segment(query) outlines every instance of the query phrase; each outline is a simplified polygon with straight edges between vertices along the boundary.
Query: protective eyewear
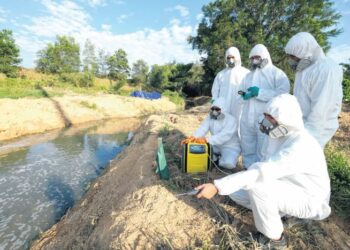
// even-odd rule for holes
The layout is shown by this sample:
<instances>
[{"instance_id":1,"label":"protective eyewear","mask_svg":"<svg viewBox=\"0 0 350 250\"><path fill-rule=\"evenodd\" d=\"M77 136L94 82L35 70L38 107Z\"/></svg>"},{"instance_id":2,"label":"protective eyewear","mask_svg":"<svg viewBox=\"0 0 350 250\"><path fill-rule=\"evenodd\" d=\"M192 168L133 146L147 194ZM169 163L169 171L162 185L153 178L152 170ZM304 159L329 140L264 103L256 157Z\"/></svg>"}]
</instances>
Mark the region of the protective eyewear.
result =
<instances>
[{"instance_id":1,"label":"protective eyewear","mask_svg":"<svg viewBox=\"0 0 350 250\"><path fill-rule=\"evenodd\" d=\"M221 109L217 107L213 107L212 106L211 111L221 111Z\"/></svg>"}]
</instances>

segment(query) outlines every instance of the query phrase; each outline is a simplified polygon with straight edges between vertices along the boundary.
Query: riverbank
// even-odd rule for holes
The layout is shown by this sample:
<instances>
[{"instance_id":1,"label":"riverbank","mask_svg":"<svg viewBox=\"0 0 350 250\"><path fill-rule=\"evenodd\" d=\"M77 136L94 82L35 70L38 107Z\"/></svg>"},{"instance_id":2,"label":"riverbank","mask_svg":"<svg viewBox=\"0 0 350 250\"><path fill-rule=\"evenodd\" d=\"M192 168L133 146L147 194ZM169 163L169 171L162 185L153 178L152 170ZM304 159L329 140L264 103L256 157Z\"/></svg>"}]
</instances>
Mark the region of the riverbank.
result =
<instances>
[{"instance_id":1,"label":"riverbank","mask_svg":"<svg viewBox=\"0 0 350 250\"><path fill-rule=\"evenodd\" d=\"M250 234L255 229L251 212L235 204L226 197L216 197L211 201L176 195L190 189L194 186L224 176L216 170L203 175L189 175L181 173L179 169L181 154L179 143L184 137L191 135L207 114L208 106L194 108L187 111L160 115L152 115L138 131L131 144L92 185L84 197L63 217L61 221L40 236L39 240L33 243L32 249L188 249L256 249L256 243L251 241ZM338 218L334 213L331 217L321 222L315 222L303 224L292 224L286 225L285 232L290 241L289 249L350 249L350 233L347 222ZM155 157L158 135L163 138L168 163L171 177L169 181L161 181L155 173ZM346 111L342 113L341 121L342 125L333 143L337 143L338 136L347 136L348 140L344 141L349 147L349 126L346 122L350 117L350 112Z\"/></svg>"},{"instance_id":2,"label":"riverbank","mask_svg":"<svg viewBox=\"0 0 350 250\"><path fill-rule=\"evenodd\" d=\"M144 99L106 94L84 95L80 94L66 94L60 98L56 96L52 97L34 99L30 98L12 99L5 98L0 100L0 141L7 140L26 135L40 133L50 130L73 126L74 125L99 120L117 118L126 118L139 117L155 113L174 112L177 108L175 104L171 102L166 98L162 98L158 100L148 100Z\"/></svg>"}]
</instances>

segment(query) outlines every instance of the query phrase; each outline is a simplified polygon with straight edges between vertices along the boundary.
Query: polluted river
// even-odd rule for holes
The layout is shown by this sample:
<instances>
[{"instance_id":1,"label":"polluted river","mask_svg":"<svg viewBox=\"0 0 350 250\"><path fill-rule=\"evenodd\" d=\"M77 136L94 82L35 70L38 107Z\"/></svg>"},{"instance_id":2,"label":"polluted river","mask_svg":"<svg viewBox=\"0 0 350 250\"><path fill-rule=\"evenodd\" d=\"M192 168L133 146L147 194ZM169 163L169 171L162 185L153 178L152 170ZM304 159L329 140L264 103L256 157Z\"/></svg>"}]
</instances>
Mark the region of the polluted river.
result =
<instances>
[{"instance_id":1,"label":"polluted river","mask_svg":"<svg viewBox=\"0 0 350 250\"><path fill-rule=\"evenodd\" d=\"M112 120L96 124L91 124L19 139L13 141L0 144L0 249L27 249L32 241L58 221L74 203L82 197L89 187L90 183L99 176L109 164L128 144L135 130L140 124L140 120L134 119Z\"/></svg>"}]
</instances>

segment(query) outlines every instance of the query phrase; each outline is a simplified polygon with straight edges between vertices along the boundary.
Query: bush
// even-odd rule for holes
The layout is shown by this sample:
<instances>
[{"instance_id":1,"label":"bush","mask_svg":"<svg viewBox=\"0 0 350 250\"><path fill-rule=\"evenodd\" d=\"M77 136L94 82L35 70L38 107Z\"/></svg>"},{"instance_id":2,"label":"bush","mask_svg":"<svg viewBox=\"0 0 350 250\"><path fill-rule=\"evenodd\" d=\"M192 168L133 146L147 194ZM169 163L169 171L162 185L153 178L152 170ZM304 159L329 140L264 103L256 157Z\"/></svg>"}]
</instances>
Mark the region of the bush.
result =
<instances>
[{"instance_id":1,"label":"bush","mask_svg":"<svg viewBox=\"0 0 350 250\"><path fill-rule=\"evenodd\" d=\"M326 152L326 156L329 174L331 181L331 205L335 210L341 217L350 218L350 165L348 160L344 154L331 148L327 148Z\"/></svg>"},{"instance_id":2,"label":"bush","mask_svg":"<svg viewBox=\"0 0 350 250\"><path fill-rule=\"evenodd\" d=\"M62 82L70 84L76 87L89 87L93 86L94 79L94 75L90 72L85 72L83 73L62 73L59 78Z\"/></svg>"},{"instance_id":3,"label":"bush","mask_svg":"<svg viewBox=\"0 0 350 250\"><path fill-rule=\"evenodd\" d=\"M350 102L350 79L344 79L343 82L343 98L344 102Z\"/></svg>"},{"instance_id":4,"label":"bush","mask_svg":"<svg viewBox=\"0 0 350 250\"><path fill-rule=\"evenodd\" d=\"M119 90L124 86L126 82L124 80L120 80L120 81L115 82L115 84L111 86L110 92L113 93L117 93L118 95Z\"/></svg>"},{"instance_id":5,"label":"bush","mask_svg":"<svg viewBox=\"0 0 350 250\"><path fill-rule=\"evenodd\" d=\"M179 93L170 91L168 90L165 91L161 94L166 97L172 102L176 104L178 106L184 107L185 102L184 99Z\"/></svg>"}]
</instances>

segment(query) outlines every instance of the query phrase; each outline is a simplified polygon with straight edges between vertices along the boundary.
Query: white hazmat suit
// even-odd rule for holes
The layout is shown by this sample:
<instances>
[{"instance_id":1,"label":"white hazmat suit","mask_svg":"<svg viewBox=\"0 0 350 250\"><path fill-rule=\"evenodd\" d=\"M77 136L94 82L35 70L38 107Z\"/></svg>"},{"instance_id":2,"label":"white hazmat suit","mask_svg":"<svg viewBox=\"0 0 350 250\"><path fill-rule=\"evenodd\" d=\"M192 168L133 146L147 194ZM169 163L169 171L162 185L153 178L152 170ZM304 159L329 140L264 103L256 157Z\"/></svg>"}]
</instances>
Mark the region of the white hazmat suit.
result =
<instances>
[{"instance_id":1,"label":"white hazmat suit","mask_svg":"<svg viewBox=\"0 0 350 250\"><path fill-rule=\"evenodd\" d=\"M225 98L225 110L232 115L233 115L237 120L240 112L239 101L239 96L237 93L239 89L239 85L241 84L242 80L246 75L250 71L241 65L241 59L239 50L235 47L231 47L226 50L225 57L225 61L228 56L234 56L235 65L233 68L227 67L218 73L215 78L212 88L212 97L214 101L220 97Z\"/></svg>"},{"instance_id":2,"label":"white hazmat suit","mask_svg":"<svg viewBox=\"0 0 350 250\"><path fill-rule=\"evenodd\" d=\"M262 156L260 151L265 137L267 136L259 131L259 123L263 118L263 110L265 109L266 103L276 96L283 93L288 93L290 89L289 80L284 72L272 64L269 52L265 46L261 44L257 44L251 51L248 57L259 56L268 63L262 68L258 68L250 72L242 81L241 90L247 91L249 87L257 86L259 90L258 96L255 97L248 100L242 100L242 113L240 121L240 137L242 150L243 162L244 167L248 169L251 164L260 160Z\"/></svg>"},{"instance_id":3,"label":"white hazmat suit","mask_svg":"<svg viewBox=\"0 0 350 250\"><path fill-rule=\"evenodd\" d=\"M301 59L307 59L311 61L311 65L304 69L296 72L294 87L294 93L300 104L306 129L315 137L322 147L332 138L339 126L338 121L338 116L341 110L342 99L343 95L342 90L342 86L343 72L340 66L330 59L326 57L322 49L314 38L310 33L300 32L292 37L287 44L285 48L286 53L297 57Z\"/></svg>"},{"instance_id":4,"label":"white hazmat suit","mask_svg":"<svg viewBox=\"0 0 350 250\"><path fill-rule=\"evenodd\" d=\"M221 119L213 119L209 116L206 118L194 134L194 137L205 137L209 131L211 135L207 141L213 146L214 153L221 155L219 162L219 166L229 169L235 168L237 161L241 151L238 137L237 126L238 125L236 119L231 115L225 111L224 105L225 101L223 98L218 98L220 99L215 100L211 107L215 106L221 108L221 112L225 116Z\"/></svg>"},{"instance_id":5,"label":"white hazmat suit","mask_svg":"<svg viewBox=\"0 0 350 250\"><path fill-rule=\"evenodd\" d=\"M298 102L294 96L287 94L283 94L273 99L267 106L265 112L273 116L279 123L287 127L289 132L286 136L275 139L269 137L267 153L262 162L258 162L252 165L249 170L237 173L215 181L213 182L221 195L229 195L235 202L252 210L256 228L263 234L272 239L279 239L283 231L283 225L281 219L281 215L288 215L300 218L319 220L323 219L329 216L331 210L329 205L330 191L330 183L325 158L322 149L316 140L303 128L302 114Z\"/></svg>"}]
</instances>

